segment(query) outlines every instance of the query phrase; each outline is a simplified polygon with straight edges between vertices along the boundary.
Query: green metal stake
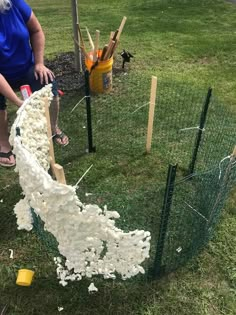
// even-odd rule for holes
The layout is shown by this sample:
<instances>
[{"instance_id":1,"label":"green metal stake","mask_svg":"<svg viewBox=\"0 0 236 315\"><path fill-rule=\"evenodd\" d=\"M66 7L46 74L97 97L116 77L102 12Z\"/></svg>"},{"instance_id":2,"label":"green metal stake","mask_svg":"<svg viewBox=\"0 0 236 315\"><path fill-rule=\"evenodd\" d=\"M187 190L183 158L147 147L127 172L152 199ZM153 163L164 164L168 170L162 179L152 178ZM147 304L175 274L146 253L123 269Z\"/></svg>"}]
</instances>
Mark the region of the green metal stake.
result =
<instances>
[{"instance_id":1,"label":"green metal stake","mask_svg":"<svg viewBox=\"0 0 236 315\"><path fill-rule=\"evenodd\" d=\"M90 89L89 82L89 72L87 69L85 72L85 86L86 104L87 122L88 141L88 149L89 153L93 152L97 151L96 150L95 146L93 146L93 141L92 126L92 122L91 103Z\"/></svg>"},{"instance_id":2,"label":"green metal stake","mask_svg":"<svg viewBox=\"0 0 236 315\"><path fill-rule=\"evenodd\" d=\"M192 157L192 160L189 165L189 175L191 175L193 174L197 158L197 156L201 141L203 132L205 125L208 110L212 94L212 88L209 88L208 91L206 99L204 104L203 107L200 119L199 130L196 137L194 149Z\"/></svg>"},{"instance_id":3,"label":"green metal stake","mask_svg":"<svg viewBox=\"0 0 236 315\"><path fill-rule=\"evenodd\" d=\"M165 266L162 266L162 260L165 242L169 219L171 208L172 200L174 189L175 177L176 179L177 164L175 165L171 165L170 163L168 170L167 180L165 193L163 205L162 209L160 227L158 241L156 250L156 254L154 263L153 272L153 277L156 278L161 276L165 271Z\"/></svg>"}]
</instances>

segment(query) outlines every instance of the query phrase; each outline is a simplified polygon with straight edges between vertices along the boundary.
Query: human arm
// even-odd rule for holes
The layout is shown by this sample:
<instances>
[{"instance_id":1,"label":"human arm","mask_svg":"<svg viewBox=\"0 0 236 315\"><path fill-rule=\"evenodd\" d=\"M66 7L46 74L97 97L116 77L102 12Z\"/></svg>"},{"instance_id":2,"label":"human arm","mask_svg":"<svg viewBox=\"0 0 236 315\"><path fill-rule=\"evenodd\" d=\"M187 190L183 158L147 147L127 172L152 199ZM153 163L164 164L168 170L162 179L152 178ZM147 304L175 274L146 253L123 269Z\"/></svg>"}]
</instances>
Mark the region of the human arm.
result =
<instances>
[{"instance_id":1,"label":"human arm","mask_svg":"<svg viewBox=\"0 0 236 315\"><path fill-rule=\"evenodd\" d=\"M49 81L48 79L50 79L50 81L53 81L54 76L53 72L44 65L44 55L45 41L45 37L41 26L39 22L33 12L32 12L30 17L27 23L27 26L30 34L30 38L31 46L33 51L35 62L35 75L36 79L40 79L41 84L46 83L47 85Z\"/></svg>"},{"instance_id":2,"label":"human arm","mask_svg":"<svg viewBox=\"0 0 236 315\"><path fill-rule=\"evenodd\" d=\"M0 74L0 94L2 94L4 96L19 107L23 104L23 100L20 99L12 89L11 87L6 80L3 75Z\"/></svg>"}]
</instances>

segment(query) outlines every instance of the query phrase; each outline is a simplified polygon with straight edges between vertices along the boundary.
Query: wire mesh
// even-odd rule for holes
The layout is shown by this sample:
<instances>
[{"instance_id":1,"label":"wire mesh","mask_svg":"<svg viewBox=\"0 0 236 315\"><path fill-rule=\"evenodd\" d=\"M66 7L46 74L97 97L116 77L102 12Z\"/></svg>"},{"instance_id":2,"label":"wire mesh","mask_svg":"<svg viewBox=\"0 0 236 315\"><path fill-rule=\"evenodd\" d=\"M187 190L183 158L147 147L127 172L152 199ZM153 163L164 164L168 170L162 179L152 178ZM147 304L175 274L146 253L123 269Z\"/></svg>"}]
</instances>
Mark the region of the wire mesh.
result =
<instances>
[{"instance_id":1,"label":"wire mesh","mask_svg":"<svg viewBox=\"0 0 236 315\"><path fill-rule=\"evenodd\" d=\"M171 209L166 236L164 251L162 259L162 265L166 273L174 270L188 261L192 257L201 251L211 238L213 237L216 224L219 220L224 203L232 187L236 182L236 176L235 159L225 163L222 167L221 171L217 168L205 173L199 173L192 177L183 180L175 185Z\"/></svg>"},{"instance_id":2,"label":"wire mesh","mask_svg":"<svg viewBox=\"0 0 236 315\"><path fill-rule=\"evenodd\" d=\"M196 87L166 79L158 82L151 154L145 155L150 93L151 77L122 73L113 79L113 89L108 94L91 94L93 142L96 146L96 154L86 155L87 143L87 122L86 101L83 90L72 97L78 101L63 108L61 115L66 114L62 121L68 132L74 135L67 149L56 148L58 162L63 165L69 164L75 176L79 176L93 164L92 170L79 185L78 194L80 199L85 203L95 203L101 206L107 205L109 209L118 211L121 217L117 222L118 226L126 231L134 229L145 229L151 232L152 238L150 259L147 263L147 267L152 267L155 259L165 187L166 171L169 163L178 163L177 182L174 188L172 204L167 229L162 259L162 265L166 272L173 270L187 261L204 247L212 236L220 215L223 205L232 185L235 184L235 166L229 160L224 158L231 154L235 141L235 118L228 108L214 97L211 100L202 139L196 161L195 173L190 176L186 177L194 148L196 136L199 130L200 115L205 101L208 89ZM38 221L34 226L40 235L51 247L55 247L55 240L43 233L42 222ZM71 94L63 99L64 104L71 99ZM72 109L79 103L75 110ZM75 163L79 160L79 166Z\"/></svg>"}]
</instances>

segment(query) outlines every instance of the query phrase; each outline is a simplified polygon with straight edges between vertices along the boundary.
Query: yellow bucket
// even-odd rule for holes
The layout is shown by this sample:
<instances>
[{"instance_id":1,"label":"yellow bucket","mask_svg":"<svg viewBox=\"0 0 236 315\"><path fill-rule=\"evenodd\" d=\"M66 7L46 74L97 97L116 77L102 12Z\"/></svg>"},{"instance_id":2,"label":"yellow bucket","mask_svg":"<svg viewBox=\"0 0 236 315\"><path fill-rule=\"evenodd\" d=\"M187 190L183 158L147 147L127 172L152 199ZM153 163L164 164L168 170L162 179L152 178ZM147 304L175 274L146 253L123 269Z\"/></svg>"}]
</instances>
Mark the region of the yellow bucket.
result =
<instances>
[{"instance_id":1,"label":"yellow bucket","mask_svg":"<svg viewBox=\"0 0 236 315\"><path fill-rule=\"evenodd\" d=\"M105 93L109 92L112 88L112 75L113 57L110 58L110 59L102 61L98 61L98 63L94 62L90 59L86 58L85 60L85 64L87 69L90 73L90 90L95 93ZM98 56L100 57L102 53L102 50L98 50ZM93 52L89 52L89 56L93 56Z\"/></svg>"},{"instance_id":2,"label":"yellow bucket","mask_svg":"<svg viewBox=\"0 0 236 315\"><path fill-rule=\"evenodd\" d=\"M26 269L20 269L18 272L17 281L16 279L16 284L20 286L29 286L31 285L34 274L34 271Z\"/></svg>"}]
</instances>

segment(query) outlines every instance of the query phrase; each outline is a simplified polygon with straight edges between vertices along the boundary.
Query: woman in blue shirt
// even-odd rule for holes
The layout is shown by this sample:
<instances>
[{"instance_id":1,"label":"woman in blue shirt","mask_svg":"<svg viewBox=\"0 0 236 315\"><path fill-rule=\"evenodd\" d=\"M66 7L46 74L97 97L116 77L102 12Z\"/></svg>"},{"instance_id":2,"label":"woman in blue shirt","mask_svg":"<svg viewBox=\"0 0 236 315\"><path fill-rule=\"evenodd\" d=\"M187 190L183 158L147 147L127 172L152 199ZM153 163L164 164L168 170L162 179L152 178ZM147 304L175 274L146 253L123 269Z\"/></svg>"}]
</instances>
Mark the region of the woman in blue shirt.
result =
<instances>
[{"instance_id":1,"label":"woman in blue shirt","mask_svg":"<svg viewBox=\"0 0 236 315\"><path fill-rule=\"evenodd\" d=\"M29 84L33 92L41 89L44 85L52 82L52 90L54 98L50 107L52 132L55 141L59 144L64 146L68 144L68 137L59 129L57 125L59 109L59 98L56 85L54 78L54 74L44 65L44 56L45 38L41 27L30 6L23 0L0 0L0 165L5 166L15 166L15 161L8 138L8 131L6 105L6 98L20 107L23 102L14 91L22 85Z\"/></svg>"}]
</instances>

